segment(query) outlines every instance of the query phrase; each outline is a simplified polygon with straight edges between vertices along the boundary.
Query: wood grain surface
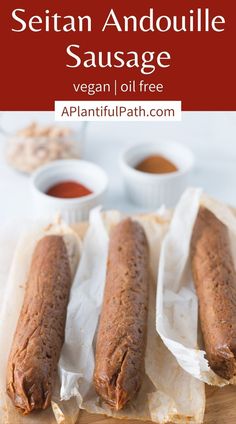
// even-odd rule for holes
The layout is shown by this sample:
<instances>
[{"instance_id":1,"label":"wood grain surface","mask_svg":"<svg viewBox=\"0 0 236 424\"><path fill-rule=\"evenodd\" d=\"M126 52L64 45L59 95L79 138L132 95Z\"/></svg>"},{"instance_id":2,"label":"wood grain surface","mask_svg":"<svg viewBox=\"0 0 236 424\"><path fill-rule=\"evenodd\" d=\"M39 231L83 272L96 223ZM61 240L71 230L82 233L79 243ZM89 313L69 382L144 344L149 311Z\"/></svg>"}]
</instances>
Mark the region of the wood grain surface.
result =
<instances>
[{"instance_id":1,"label":"wood grain surface","mask_svg":"<svg viewBox=\"0 0 236 424\"><path fill-rule=\"evenodd\" d=\"M206 386L206 408L204 420L204 424L236 424L236 387L232 386L221 388ZM121 424L124 420L110 418L106 417L102 415L90 414L84 411L83 410L80 414L77 424ZM128 424L139 424L143 423L147 424L151 424L151 421L127 420L124 421Z\"/></svg>"}]
</instances>

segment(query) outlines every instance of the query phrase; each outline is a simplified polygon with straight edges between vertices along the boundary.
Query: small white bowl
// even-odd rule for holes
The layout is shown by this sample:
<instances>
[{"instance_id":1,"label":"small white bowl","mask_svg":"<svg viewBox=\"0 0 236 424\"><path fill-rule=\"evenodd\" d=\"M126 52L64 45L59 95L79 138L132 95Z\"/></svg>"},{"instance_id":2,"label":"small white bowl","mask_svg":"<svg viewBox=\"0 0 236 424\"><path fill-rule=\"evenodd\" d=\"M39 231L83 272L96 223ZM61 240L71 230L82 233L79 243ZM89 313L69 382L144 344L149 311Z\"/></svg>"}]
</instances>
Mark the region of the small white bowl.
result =
<instances>
[{"instance_id":1,"label":"small white bowl","mask_svg":"<svg viewBox=\"0 0 236 424\"><path fill-rule=\"evenodd\" d=\"M144 208L149 209L156 208L164 204L168 207L173 207L177 202L180 196L188 184L188 180L189 174L193 167L194 159L192 152L188 148L177 142L162 140L164 141L148 142L135 145L124 151L120 159L120 165L127 191L130 199L136 204ZM134 168L138 163L150 155L160 155L168 159L179 169L175 172L163 174L153 174L139 171Z\"/></svg>"},{"instance_id":2,"label":"small white bowl","mask_svg":"<svg viewBox=\"0 0 236 424\"><path fill-rule=\"evenodd\" d=\"M89 215L89 211L94 207L101 204L103 196L108 187L108 179L106 173L98 166L90 162L82 160L58 160L41 167L32 174L31 181L33 196L34 208L36 217L53 219L58 212L66 222L70 224L87 219ZM54 197L46 194L47 189L60 182L69 180L77 181L85 186L92 191L92 194L77 198L66 198L66 199Z\"/></svg>"}]
</instances>

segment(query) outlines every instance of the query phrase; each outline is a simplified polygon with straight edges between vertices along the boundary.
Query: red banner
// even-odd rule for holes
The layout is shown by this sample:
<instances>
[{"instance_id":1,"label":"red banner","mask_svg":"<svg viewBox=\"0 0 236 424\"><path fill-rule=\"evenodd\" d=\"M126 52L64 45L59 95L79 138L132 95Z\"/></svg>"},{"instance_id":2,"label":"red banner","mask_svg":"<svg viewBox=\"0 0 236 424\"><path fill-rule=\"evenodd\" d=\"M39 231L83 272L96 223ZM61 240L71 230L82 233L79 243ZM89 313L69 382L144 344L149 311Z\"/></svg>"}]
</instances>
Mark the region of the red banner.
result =
<instances>
[{"instance_id":1,"label":"red banner","mask_svg":"<svg viewBox=\"0 0 236 424\"><path fill-rule=\"evenodd\" d=\"M1 91L0 110L54 110L54 100L181 100L183 111L236 110L235 81L236 70L235 51L236 29L235 19L236 7L234 2L218 1L192 2L185 0L176 2L163 0L139 2L132 0L128 2L113 2L102 0L98 3L91 1L80 1L13 0L3 1L0 22L2 59L1 64Z\"/></svg>"}]
</instances>

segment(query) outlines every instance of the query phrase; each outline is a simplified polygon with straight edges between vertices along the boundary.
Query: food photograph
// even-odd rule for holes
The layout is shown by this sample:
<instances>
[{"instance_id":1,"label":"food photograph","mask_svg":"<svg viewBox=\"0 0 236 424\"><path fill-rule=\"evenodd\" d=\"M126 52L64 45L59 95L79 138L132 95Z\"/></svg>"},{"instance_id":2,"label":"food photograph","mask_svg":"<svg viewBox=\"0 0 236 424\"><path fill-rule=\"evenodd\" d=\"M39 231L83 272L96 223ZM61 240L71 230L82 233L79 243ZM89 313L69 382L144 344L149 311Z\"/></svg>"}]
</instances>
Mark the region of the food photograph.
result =
<instances>
[{"instance_id":1,"label":"food photograph","mask_svg":"<svg viewBox=\"0 0 236 424\"><path fill-rule=\"evenodd\" d=\"M152 424L236 424L236 199L235 192L236 170L236 152L235 148L236 112L183 112L181 122L56 122L53 112L1 112L0 117L0 220L0 424Z\"/></svg>"}]
</instances>

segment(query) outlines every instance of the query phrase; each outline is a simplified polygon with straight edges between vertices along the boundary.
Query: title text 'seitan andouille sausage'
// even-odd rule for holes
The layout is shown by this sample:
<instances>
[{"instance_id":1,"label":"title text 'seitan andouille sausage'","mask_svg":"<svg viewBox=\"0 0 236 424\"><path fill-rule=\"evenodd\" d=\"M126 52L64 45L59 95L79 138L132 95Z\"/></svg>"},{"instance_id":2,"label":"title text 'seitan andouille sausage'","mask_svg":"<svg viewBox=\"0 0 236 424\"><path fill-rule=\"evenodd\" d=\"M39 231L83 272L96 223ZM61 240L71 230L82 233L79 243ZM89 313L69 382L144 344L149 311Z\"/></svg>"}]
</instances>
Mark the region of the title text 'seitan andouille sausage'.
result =
<instances>
[{"instance_id":1,"label":"title text 'seitan andouille sausage'","mask_svg":"<svg viewBox=\"0 0 236 424\"><path fill-rule=\"evenodd\" d=\"M236 274L231 251L229 234L227 228L212 212L201 206L193 231L191 246L191 258L192 270L199 301L200 320L207 357L210 366L217 374L226 379L231 379L236 373Z\"/></svg>"},{"instance_id":2,"label":"title text 'seitan andouille sausage'","mask_svg":"<svg viewBox=\"0 0 236 424\"><path fill-rule=\"evenodd\" d=\"M72 279L69 260L66 247L62 236L49 235L42 238L38 243L34 251L26 287L25 295L14 338L8 362L7 377L7 392L16 407L25 414L38 409L45 409L49 406L56 375L59 357L64 338L66 314L70 288Z\"/></svg>"},{"instance_id":3,"label":"title text 'seitan andouille sausage'","mask_svg":"<svg viewBox=\"0 0 236 424\"><path fill-rule=\"evenodd\" d=\"M97 392L106 403L117 410L123 408L126 403L134 397L141 385L144 369L144 359L146 339L147 312L148 300L149 261L148 244L144 231L140 224L129 219L122 221L112 229L110 240L107 267L106 283L103 304L97 336L95 369L94 374L94 384Z\"/></svg>"}]
</instances>

